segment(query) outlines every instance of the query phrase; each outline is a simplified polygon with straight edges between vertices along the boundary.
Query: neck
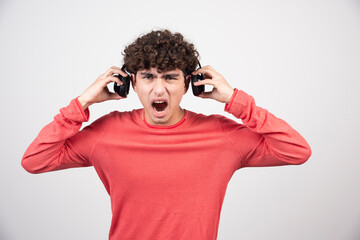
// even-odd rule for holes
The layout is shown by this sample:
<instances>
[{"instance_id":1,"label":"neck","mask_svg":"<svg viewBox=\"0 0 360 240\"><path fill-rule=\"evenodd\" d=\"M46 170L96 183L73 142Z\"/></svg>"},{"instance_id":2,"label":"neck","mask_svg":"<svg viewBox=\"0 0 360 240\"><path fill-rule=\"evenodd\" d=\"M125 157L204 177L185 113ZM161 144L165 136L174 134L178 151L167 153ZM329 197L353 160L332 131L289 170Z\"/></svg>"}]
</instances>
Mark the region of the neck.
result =
<instances>
[{"instance_id":1,"label":"neck","mask_svg":"<svg viewBox=\"0 0 360 240\"><path fill-rule=\"evenodd\" d=\"M161 119L159 121L155 120L151 120L153 119L144 111L144 115L145 119L146 122L151 125L168 126L173 125L179 122L183 118L185 114L185 110L183 109L179 106L179 111L176 112L172 117L167 120Z\"/></svg>"}]
</instances>

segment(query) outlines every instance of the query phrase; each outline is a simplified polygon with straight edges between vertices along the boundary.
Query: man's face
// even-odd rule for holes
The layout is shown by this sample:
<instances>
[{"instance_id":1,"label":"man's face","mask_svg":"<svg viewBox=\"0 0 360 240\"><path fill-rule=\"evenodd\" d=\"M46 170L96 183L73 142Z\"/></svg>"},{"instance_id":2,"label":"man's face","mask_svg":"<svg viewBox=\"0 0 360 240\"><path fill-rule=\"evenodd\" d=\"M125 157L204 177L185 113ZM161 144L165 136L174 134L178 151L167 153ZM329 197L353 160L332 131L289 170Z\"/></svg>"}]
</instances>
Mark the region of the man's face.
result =
<instances>
[{"instance_id":1,"label":"man's face","mask_svg":"<svg viewBox=\"0 0 360 240\"><path fill-rule=\"evenodd\" d=\"M179 69L168 71L158 72L156 68L152 68L148 69L140 70L136 73L136 79L133 83L134 89L138 96L144 108L146 122L153 125L172 125L180 121L184 114L184 110L180 108L180 103L183 96L186 92L183 72Z\"/></svg>"}]
</instances>

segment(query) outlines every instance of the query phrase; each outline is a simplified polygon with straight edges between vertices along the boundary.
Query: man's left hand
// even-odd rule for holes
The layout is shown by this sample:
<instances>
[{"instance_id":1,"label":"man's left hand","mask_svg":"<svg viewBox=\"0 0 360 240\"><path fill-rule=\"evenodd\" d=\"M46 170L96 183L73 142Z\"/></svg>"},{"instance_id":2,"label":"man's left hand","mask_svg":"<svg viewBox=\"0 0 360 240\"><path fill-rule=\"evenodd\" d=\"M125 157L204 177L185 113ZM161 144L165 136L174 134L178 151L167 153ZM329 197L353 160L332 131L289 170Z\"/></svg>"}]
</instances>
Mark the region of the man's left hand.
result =
<instances>
[{"instance_id":1,"label":"man's left hand","mask_svg":"<svg viewBox=\"0 0 360 240\"><path fill-rule=\"evenodd\" d=\"M201 68L197 70L192 73L193 75L200 74L200 73L204 74L204 80L200 80L194 83L195 86L206 85L212 85L213 87L212 91L210 92L204 92L199 95L199 97L206 98L210 98L218 101L224 103L229 103L234 92L234 90L229 84L223 76L217 72L210 66L209 65Z\"/></svg>"}]
</instances>

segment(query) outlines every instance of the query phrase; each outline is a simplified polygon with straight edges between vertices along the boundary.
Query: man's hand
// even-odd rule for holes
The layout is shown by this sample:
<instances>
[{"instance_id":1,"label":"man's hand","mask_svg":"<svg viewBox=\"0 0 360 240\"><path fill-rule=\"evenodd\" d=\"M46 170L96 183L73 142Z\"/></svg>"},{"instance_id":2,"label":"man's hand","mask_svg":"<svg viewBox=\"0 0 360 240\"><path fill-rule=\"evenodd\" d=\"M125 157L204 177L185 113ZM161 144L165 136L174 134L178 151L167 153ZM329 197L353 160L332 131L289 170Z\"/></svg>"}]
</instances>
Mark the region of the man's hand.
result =
<instances>
[{"instance_id":1,"label":"man's hand","mask_svg":"<svg viewBox=\"0 0 360 240\"><path fill-rule=\"evenodd\" d=\"M206 85L206 84L211 85L214 87L211 92L204 92L199 95L199 97L206 98L210 98L218 101L224 103L229 103L234 92L234 90L225 79L222 75L215 71L212 67L208 65L197 70L192 73L194 75L201 73L204 74L204 80L201 80L194 83L195 86Z\"/></svg>"},{"instance_id":2,"label":"man's hand","mask_svg":"<svg viewBox=\"0 0 360 240\"><path fill-rule=\"evenodd\" d=\"M123 85L122 81L117 77L112 74L117 74L121 75L125 77L128 75L118 67L112 65L106 72L99 76L95 82L91 85L80 95L78 99L81 105L84 110L93 103L97 103L102 102L108 100L118 100L124 98L115 93L110 92L107 85L112 82L116 82L120 85Z\"/></svg>"}]
</instances>

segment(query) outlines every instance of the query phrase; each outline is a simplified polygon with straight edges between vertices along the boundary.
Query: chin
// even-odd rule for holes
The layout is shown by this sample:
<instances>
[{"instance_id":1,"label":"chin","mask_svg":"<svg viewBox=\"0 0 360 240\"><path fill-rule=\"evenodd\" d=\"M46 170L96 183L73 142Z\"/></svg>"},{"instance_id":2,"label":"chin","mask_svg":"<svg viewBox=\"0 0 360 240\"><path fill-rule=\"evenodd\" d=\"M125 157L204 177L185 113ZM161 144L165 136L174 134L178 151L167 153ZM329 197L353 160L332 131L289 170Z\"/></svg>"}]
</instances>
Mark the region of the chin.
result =
<instances>
[{"instance_id":1,"label":"chin","mask_svg":"<svg viewBox=\"0 0 360 240\"><path fill-rule=\"evenodd\" d=\"M166 113L156 113L153 108L150 108L147 113L150 122L148 122L149 124L154 125L167 125L167 124L169 120L168 112L166 110Z\"/></svg>"},{"instance_id":2,"label":"chin","mask_svg":"<svg viewBox=\"0 0 360 240\"><path fill-rule=\"evenodd\" d=\"M168 125L167 122L169 122L163 119L161 119L153 122L155 123L153 124L158 125Z\"/></svg>"}]
</instances>

